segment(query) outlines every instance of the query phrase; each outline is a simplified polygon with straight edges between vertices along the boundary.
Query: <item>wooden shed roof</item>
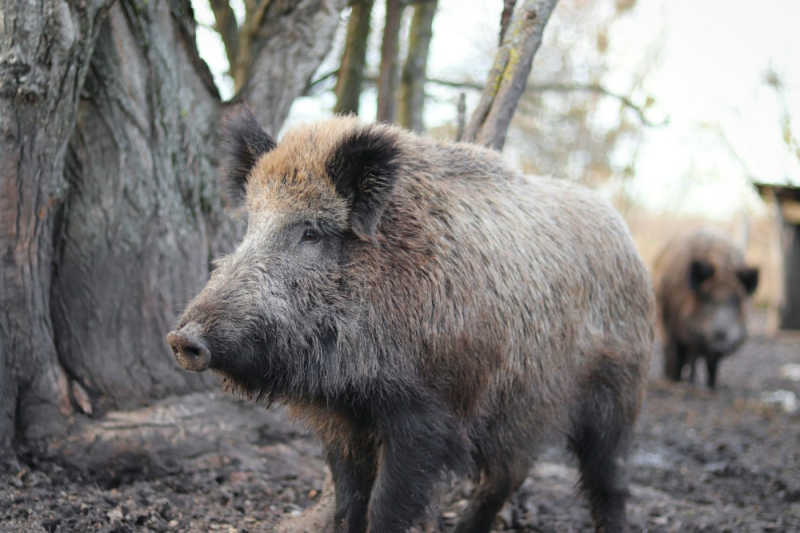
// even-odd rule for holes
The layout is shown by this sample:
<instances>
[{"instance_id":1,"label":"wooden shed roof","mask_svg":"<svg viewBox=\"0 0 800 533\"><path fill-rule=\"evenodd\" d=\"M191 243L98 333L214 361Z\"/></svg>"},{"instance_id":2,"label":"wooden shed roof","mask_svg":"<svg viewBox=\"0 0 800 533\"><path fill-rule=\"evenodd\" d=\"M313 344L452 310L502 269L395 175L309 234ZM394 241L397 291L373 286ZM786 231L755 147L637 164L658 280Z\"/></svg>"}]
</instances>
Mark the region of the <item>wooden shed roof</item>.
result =
<instances>
[{"instance_id":1,"label":"wooden shed roof","mask_svg":"<svg viewBox=\"0 0 800 533\"><path fill-rule=\"evenodd\" d=\"M780 201L789 201L800 202L800 185L766 183L754 182L754 185L762 197L767 196L771 190L774 193L776 198Z\"/></svg>"}]
</instances>

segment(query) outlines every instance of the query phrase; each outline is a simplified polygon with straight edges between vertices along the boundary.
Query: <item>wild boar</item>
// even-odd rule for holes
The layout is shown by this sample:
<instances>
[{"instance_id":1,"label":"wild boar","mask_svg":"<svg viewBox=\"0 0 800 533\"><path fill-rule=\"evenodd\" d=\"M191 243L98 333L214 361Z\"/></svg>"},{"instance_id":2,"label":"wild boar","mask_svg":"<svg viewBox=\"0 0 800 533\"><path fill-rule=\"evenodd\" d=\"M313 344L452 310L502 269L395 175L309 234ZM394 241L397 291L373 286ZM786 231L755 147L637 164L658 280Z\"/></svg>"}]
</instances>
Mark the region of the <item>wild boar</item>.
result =
<instances>
[{"instance_id":1,"label":"wild boar","mask_svg":"<svg viewBox=\"0 0 800 533\"><path fill-rule=\"evenodd\" d=\"M626 529L624 457L642 401L654 332L655 304L649 276L619 214L586 189L563 180L524 177L508 169L497 153L472 145L437 142L388 125L364 124L349 116L294 128L277 144L245 108L225 121L224 176L233 202L247 215L247 234L232 255L222 258L204 290L190 303L168 339L178 363L194 372L210 369L221 375L227 388L260 400L282 402L321 437L336 489L335 530L379 533L403 531L422 520L440 481L450 473L474 475L479 485L455 532L489 532L496 513L525 478L537 453L550 443L565 442L577 457L594 522L608 533Z\"/></svg>"},{"instance_id":2,"label":"wild boar","mask_svg":"<svg viewBox=\"0 0 800 533\"><path fill-rule=\"evenodd\" d=\"M654 273L660 320L664 337L664 371L667 378L680 382L684 367L690 366L690 381L695 382L697 360L703 358L706 363L708 388L715 389L718 366L721 359L737 350L747 338L747 302L758 286L759 269L745 265L743 254L727 239L714 233L702 231L686 237L677 239L666 245L656 260Z\"/></svg>"}]
</instances>

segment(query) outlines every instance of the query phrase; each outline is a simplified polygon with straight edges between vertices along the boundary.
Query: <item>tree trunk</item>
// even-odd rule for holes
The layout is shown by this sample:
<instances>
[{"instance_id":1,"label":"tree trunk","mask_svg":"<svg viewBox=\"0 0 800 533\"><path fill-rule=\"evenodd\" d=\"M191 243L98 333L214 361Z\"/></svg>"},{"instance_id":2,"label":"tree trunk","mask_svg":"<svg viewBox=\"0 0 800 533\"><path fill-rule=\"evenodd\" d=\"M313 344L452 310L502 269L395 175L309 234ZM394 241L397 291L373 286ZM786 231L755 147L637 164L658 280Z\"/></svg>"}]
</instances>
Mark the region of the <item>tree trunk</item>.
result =
<instances>
[{"instance_id":1,"label":"tree trunk","mask_svg":"<svg viewBox=\"0 0 800 533\"><path fill-rule=\"evenodd\" d=\"M377 122L393 122L395 118L395 102L398 80L398 54L399 36L403 7L402 0L386 0L386 13L381 52L381 60L378 83Z\"/></svg>"},{"instance_id":2,"label":"tree trunk","mask_svg":"<svg viewBox=\"0 0 800 533\"><path fill-rule=\"evenodd\" d=\"M0 269L0 453L10 461L12 441L41 445L60 433L76 409L96 415L107 408L135 406L163 396L207 387L208 379L180 371L171 359L164 337L184 305L206 283L210 260L234 242L235 229L226 219L216 185L215 152L218 118L223 108L207 68L196 52L193 14L188 0L119 0L110 8L102 2L70 3L50 0L35 9L15 0L0 0L0 123L3 133L0 172ZM288 1L261 26L253 75L262 79L265 67L274 75L287 52L276 45L281 37L291 55L291 68L268 86L272 92L253 91L246 96L268 126L277 132L295 95L302 91L329 45L339 15L336 2Z\"/></svg>"},{"instance_id":3,"label":"tree trunk","mask_svg":"<svg viewBox=\"0 0 800 533\"><path fill-rule=\"evenodd\" d=\"M526 0L514 14L487 80L481 99L465 132L463 140L472 141L497 150L502 149L508 128L531 71L533 59L542 41L544 29L558 0Z\"/></svg>"},{"instance_id":4,"label":"tree trunk","mask_svg":"<svg viewBox=\"0 0 800 533\"><path fill-rule=\"evenodd\" d=\"M145 5L129 0L115 2L102 28L81 99L76 127L67 154L67 193L55 236L56 253L52 291L52 319L59 359L71 378L79 381L97 407L130 408L148 399L197 390L211 382L180 370L171 359L163 333L169 330L177 310L201 289L208 274L211 245L225 225L215 183L212 158L214 149L213 127L218 122L219 98L203 62L198 61L191 21L185 13L169 11L181 3L151 2ZM142 10L152 15L151 19L141 16Z\"/></svg>"},{"instance_id":5,"label":"tree trunk","mask_svg":"<svg viewBox=\"0 0 800 533\"><path fill-rule=\"evenodd\" d=\"M401 126L419 132L424 132L423 115L424 110L426 73L430 44L432 36L432 26L437 4L437 0L422 0L415 5L409 31L409 39L408 52L402 73L399 103L398 121Z\"/></svg>"},{"instance_id":6,"label":"tree trunk","mask_svg":"<svg viewBox=\"0 0 800 533\"><path fill-rule=\"evenodd\" d=\"M357 115L359 111L359 105L362 88L372 9L375 0L355 0L352 4L347 36L339 70L335 91L337 98L333 111L338 114L352 113Z\"/></svg>"},{"instance_id":7,"label":"tree trunk","mask_svg":"<svg viewBox=\"0 0 800 533\"><path fill-rule=\"evenodd\" d=\"M465 128L466 118L466 95L464 92L460 92L457 104L457 130L455 139L459 140L463 137Z\"/></svg>"},{"instance_id":8,"label":"tree trunk","mask_svg":"<svg viewBox=\"0 0 800 533\"><path fill-rule=\"evenodd\" d=\"M50 317L50 284L53 266L53 232L56 215L64 200L67 187L63 177L64 155L75 121L78 97L87 71L98 30L98 23L109 4L103 0L79 4L58 0L46 0L40 4L10 0L0 0L0 186L0 277L0 453L4 459L15 434L36 435L46 428L58 431L63 413L68 413L66 382L57 358Z\"/></svg>"}]
</instances>

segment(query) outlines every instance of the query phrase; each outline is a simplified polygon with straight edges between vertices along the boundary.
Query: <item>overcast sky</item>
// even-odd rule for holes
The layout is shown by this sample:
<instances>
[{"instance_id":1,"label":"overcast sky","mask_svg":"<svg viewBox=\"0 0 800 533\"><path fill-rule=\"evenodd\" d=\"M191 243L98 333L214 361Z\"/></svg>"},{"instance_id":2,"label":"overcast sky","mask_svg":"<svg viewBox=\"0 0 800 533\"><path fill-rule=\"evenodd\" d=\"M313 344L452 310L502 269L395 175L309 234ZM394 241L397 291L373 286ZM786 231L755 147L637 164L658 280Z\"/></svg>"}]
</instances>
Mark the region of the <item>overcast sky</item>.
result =
<instances>
[{"instance_id":1,"label":"overcast sky","mask_svg":"<svg viewBox=\"0 0 800 533\"><path fill-rule=\"evenodd\" d=\"M699 212L720 218L731 216L744 209L759 211L759 203L747 181L749 176L762 181L781 182L792 179L800 185L800 162L788 155L781 138L780 113L775 96L763 83L764 73L770 64L785 77L793 116L800 128L800 0L638 0L635 9L614 27L611 63L621 77L641 59L642 42L650 42L655 33L664 34L658 69L647 80L646 89L657 101L657 110L670 118L667 127L649 129L637 165L633 191L639 202L652 209ZM455 80L468 74L479 80L488 71L496 38L502 0L439 0L430 59L430 76ZM220 74L228 67L218 37L210 30L201 27L198 32L199 47L226 94L230 92ZM331 93L311 99L299 99L293 107L288 124L328 115L333 102ZM428 106L425 119L430 126L452 120L456 111L448 101ZM210 24L214 21L205 0L193 0L199 21ZM364 97L362 114L366 119L374 118L374 98ZM709 129L720 129L731 146L727 147ZM382 18L383 2L377 1L375 19ZM468 103L474 105L477 95L472 95ZM372 32L376 46L379 32ZM336 56L328 61L335 68Z\"/></svg>"}]
</instances>

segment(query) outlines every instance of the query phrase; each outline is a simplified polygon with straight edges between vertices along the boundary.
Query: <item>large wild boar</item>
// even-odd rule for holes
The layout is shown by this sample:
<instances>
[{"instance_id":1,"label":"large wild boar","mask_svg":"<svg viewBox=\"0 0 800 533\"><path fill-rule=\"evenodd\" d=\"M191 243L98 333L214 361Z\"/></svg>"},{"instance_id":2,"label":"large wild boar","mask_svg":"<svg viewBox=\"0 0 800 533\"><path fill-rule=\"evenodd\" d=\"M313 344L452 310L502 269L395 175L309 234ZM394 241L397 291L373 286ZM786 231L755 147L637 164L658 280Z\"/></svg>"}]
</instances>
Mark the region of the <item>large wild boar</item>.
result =
<instances>
[{"instance_id":1,"label":"large wild boar","mask_svg":"<svg viewBox=\"0 0 800 533\"><path fill-rule=\"evenodd\" d=\"M727 238L708 232L699 232L684 238L676 239L667 245L656 260L654 272L660 318L664 340L665 375L670 379L680 381L684 367L690 366L690 381L694 382L697 359L705 358L707 367L707 382L710 389L715 389L718 364L723 357L733 353L747 338L746 315L747 300L757 287L760 271L745 264L742 253Z\"/></svg>"},{"instance_id":2,"label":"large wild boar","mask_svg":"<svg viewBox=\"0 0 800 533\"><path fill-rule=\"evenodd\" d=\"M449 473L474 475L479 486L455 531L488 532L498 510L524 479L536 455L547 444L563 442L576 454L595 524L610 533L626 529L626 489L622 462L642 400L654 330L655 306L649 277L623 221L608 205L580 186L554 179L527 178L509 170L496 153L473 145L440 143L385 125L367 125L345 116L293 129L277 145L245 108L226 120L225 175L231 196L248 218L247 234L234 253L220 260L205 289L190 303L168 340L179 364L194 372L210 369L221 375L228 389L288 405L292 413L308 422L321 438L336 488L336 531L381 533L404 531L422 519L439 482Z\"/></svg>"}]
</instances>

